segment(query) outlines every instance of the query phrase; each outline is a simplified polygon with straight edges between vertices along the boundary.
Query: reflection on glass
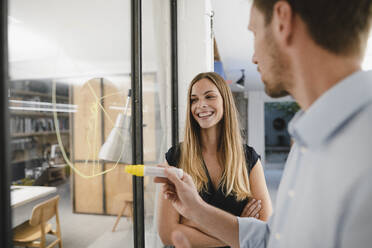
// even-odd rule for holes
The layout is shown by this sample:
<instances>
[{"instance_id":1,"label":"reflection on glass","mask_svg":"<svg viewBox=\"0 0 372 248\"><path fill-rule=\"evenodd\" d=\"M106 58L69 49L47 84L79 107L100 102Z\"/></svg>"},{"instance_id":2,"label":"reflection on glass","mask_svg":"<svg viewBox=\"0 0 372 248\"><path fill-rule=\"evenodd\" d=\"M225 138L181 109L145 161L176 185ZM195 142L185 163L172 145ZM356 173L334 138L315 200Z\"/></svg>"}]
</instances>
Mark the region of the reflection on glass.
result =
<instances>
[{"instance_id":1,"label":"reflection on glass","mask_svg":"<svg viewBox=\"0 0 372 248\"><path fill-rule=\"evenodd\" d=\"M9 93L11 146L12 150L11 167L13 184L56 187L56 192L33 201L21 207L13 207L13 225L16 226L29 218L33 206L55 194L60 195L59 206L63 247L124 247L133 247L132 198L132 177L124 172L125 163L103 161L98 158L99 151L113 129L118 115L123 112L131 82L131 62L130 1L99 1L79 0L53 1L41 0L31 3L24 0L9 0L9 59L10 89ZM167 67L170 58L169 39L169 3L165 1L144 0L143 5L143 141L144 164L155 164L163 162L165 149L169 146L170 129L167 123L170 119L169 96L170 75ZM145 178L145 191L146 247L158 247L156 226L154 220L156 213L156 189L151 180ZM123 156L131 155L129 138L118 148L123 151ZM126 116L131 117L130 108ZM111 231L116 223L115 233ZM123 139L128 135L124 132Z\"/></svg>"},{"instance_id":2,"label":"reflection on glass","mask_svg":"<svg viewBox=\"0 0 372 248\"><path fill-rule=\"evenodd\" d=\"M123 169L125 165L112 160L109 164L98 159L98 153L113 127L118 114L122 113L131 80L130 74L131 70L130 1L98 1L78 0L54 1L40 0L32 2L21 0L9 0L9 68L10 80L9 103L11 116L10 125L12 156L11 171L13 184L55 187L55 192L13 208L13 226L17 226L28 219L34 206L56 194L60 195L59 210L61 222L62 242L64 247L124 247L132 247L133 243L133 223L126 217L132 215L131 206L125 210L115 232L111 232L117 216L126 201L131 201L132 183L131 176L126 175ZM125 147L120 147L125 155Z\"/></svg>"},{"instance_id":3,"label":"reflection on glass","mask_svg":"<svg viewBox=\"0 0 372 248\"><path fill-rule=\"evenodd\" d=\"M47 80L42 81L24 80L19 80L11 82L9 93L10 122L10 131L12 139L11 144L12 149L11 158L13 176L12 180L14 184L35 185L44 185L48 179L47 172L48 164L45 162L51 160L51 149L53 144L57 143L55 138L56 134L55 123L53 119L53 106L51 102L51 82ZM63 145L68 152L69 150L69 113L76 111L76 106L69 104L68 97L68 86L62 84L58 84L57 109L59 117L58 122L61 138L64 142ZM55 170L54 179L65 179L65 171ZM58 160L55 156L53 159Z\"/></svg>"},{"instance_id":4,"label":"reflection on glass","mask_svg":"<svg viewBox=\"0 0 372 248\"><path fill-rule=\"evenodd\" d=\"M170 66L170 6L170 2L166 1L146 0L143 5L143 15L148 17L143 19L143 40L152 41L143 43L143 125L143 141L144 161L145 165L154 165L163 163L165 159L164 155L170 145L171 130L170 119L171 110L170 91L171 87ZM159 238L157 228L157 202L159 190L153 182L152 178L145 177L144 184L145 240L146 247L159 248L163 246Z\"/></svg>"}]
</instances>

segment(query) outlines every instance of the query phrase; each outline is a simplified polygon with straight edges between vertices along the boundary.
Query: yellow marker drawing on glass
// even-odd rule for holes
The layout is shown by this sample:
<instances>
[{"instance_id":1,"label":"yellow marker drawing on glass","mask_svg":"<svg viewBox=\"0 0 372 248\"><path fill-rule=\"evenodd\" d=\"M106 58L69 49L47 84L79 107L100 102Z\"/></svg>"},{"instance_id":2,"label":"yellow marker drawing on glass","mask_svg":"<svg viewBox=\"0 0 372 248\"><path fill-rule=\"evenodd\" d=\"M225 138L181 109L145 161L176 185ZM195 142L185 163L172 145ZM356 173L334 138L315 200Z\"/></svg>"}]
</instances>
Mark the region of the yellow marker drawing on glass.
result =
<instances>
[{"instance_id":1,"label":"yellow marker drawing on glass","mask_svg":"<svg viewBox=\"0 0 372 248\"><path fill-rule=\"evenodd\" d=\"M79 175L84 178L91 178L99 176L108 173L116 168L124 153L124 149L122 150L118 159L112 168L96 173L94 172L96 165L100 165L98 162L94 162L94 166L92 166L93 171L91 175L86 175L76 168L73 163L69 160L65 151L63 145L60 132L58 120L56 106L56 83L57 82L53 81L52 97L53 107L53 116L56 133L58 143L60 146L63 157L65 161L71 168L75 172ZM94 92L94 91L90 85L90 83L87 84L89 88L96 99L96 103L90 107L91 112L93 112L93 123L92 129L95 130L97 129L96 126L98 123L97 114L94 114L96 111L97 113L99 109L103 109L102 110L109 121L112 125L115 122L111 119L106 111L100 103L100 99L108 96L106 96L99 98ZM93 142L96 142L97 138L97 132L95 132ZM120 133L118 134L123 141L125 137ZM95 144L91 147L96 147ZM98 154L98 151L93 152ZM90 146L88 146L89 151ZM87 165L88 160L86 160ZM127 111L127 105L126 108ZM115 94L110 94L113 95Z\"/></svg>"},{"instance_id":2,"label":"yellow marker drawing on glass","mask_svg":"<svg viewBox=\"0 0 372 248\"><path fill-rule=\"evenodd\" d=\"M165 168L163 167L152 166L136 165L129 165L125 166L125 172L136 176L151 176L162 177L166 177L164 172ZM171 167L167 169L174 171L179 178L182 178L183 176L183 170L178 168L172 167Z\"/></svg>"}]
</instances>

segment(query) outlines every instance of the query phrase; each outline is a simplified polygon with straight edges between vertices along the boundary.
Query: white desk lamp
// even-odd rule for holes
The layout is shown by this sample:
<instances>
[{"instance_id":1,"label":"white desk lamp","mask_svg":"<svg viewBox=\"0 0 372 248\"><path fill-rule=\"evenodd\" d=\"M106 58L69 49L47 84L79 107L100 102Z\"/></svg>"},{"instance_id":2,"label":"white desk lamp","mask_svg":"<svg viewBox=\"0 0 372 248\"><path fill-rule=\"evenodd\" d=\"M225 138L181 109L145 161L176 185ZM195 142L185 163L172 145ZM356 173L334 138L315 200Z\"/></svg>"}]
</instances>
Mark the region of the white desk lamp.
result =
<instances>
[{"instance_id":1,"label":"white desk lamp","mask_svg":"<svg viewBox=\"0 0 372 248\"><path fill-rule=\"evenodd\" d=\"M128 92L127 100L125 106L124 113L119 113L116 120L115 125L108 137L106 141L101 148L99 154L99 159L104 160L110 162L128 164L132 164L132 156L131 133L131 118L128 118L127 113L131 95L131 89Z\"/></svg>"}]
</instances>

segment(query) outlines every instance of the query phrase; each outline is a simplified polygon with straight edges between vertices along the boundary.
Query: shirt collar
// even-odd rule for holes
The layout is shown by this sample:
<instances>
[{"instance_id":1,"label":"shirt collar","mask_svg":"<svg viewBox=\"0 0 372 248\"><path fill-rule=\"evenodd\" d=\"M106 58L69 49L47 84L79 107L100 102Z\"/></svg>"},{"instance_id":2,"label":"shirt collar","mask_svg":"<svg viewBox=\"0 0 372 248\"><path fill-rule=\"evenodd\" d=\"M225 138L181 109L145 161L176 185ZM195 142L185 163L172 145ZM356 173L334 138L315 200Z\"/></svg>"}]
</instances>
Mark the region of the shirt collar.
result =
<instances>
[{"instance_id":1,"label":"shirt collar","mask_svg":"<svg viewBox=\"0 0 372 248\"><path fill-rule=\"evenodd\" d=\"M319 145L326 141L340 126L365 105L372 101L372 71L365 72L361 71L358 71L345 78L327 91L314 102L306 112L301 110L296 114L289 124L288 130L291 135L300 145L309 146L314 146Z\"/></svg>"}]
</instances>

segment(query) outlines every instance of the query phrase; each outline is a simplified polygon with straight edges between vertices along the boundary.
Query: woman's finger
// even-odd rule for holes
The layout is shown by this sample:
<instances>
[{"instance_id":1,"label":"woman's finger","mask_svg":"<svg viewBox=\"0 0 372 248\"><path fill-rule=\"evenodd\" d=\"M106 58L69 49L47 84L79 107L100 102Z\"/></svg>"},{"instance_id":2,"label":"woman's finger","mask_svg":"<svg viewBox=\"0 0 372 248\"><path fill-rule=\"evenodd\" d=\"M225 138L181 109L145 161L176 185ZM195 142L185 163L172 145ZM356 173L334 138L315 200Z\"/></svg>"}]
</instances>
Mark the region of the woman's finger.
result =
<instances>
[{"instance_id":1,"label":"woman's finger","mask_svg":"<svg viewBox=\"0 0 372 248\"><path fill-rule=\"evenodd\" d=\"M253 198L249 200L249 201L244 208L243 213L242 211L242 216L248 216L247 214L250 208L256 201L257 200Z\"/></svg>"},{"instance_id":2,"label":"woman's finger","mask_svg":"<svg viewBox=\"0 0 372 248\"><path fill-rule=\"evenodd\" d=\"M258 214L262 207L261 204L258 204L256 208L254 209L253 210L249 216L252 217L254 217Z\"/></svg>"},{"instance_id":3,"label":"woman's finger","mask_svg":"<svg viewBox=\"0 0 372 248\"><path fill-rule=\"evenodd\" d=\"M247 212L247 216L252 217L254 217L253 212L256 211L254 210L258 208L261 202L260 200L256 201L255 200L254 204L253 204L248 208Z\"/></svg>"},{"instance_id":4,"label":"woman's finger","mask_svg":"<svg viewBox=\"0 0 372 248\"><path fill-rule=\"evenodd\" d=\"M260 200L256 201L252 206L251 205L248 211L248 216L253 217L255 217L253 216L257 213L254 213L257 208L261 209L259 208L261 208L260 203L262 202Z\"/></svg>"}]
</instances>

